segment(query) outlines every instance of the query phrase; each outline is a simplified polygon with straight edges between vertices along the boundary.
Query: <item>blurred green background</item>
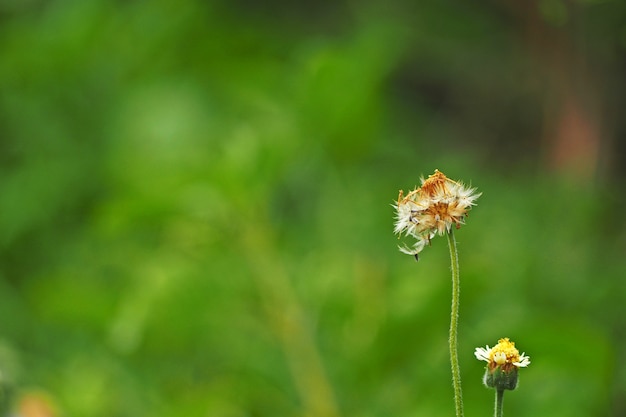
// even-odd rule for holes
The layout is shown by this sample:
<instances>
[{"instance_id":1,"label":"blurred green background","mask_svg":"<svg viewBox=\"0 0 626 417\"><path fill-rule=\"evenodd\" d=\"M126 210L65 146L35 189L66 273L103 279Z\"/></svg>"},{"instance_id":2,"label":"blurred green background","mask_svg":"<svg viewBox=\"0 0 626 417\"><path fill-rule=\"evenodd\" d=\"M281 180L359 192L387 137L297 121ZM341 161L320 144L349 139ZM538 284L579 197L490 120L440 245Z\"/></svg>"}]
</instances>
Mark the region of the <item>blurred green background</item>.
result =
<instances>
[{"instance_id":1,"label":"blurred green background","mask_svg":"<svg viewBox=\"0 0 626 417\"><path fill-rule=\"evenodd\" d=\"M407 190L437 169L484 192L466 225L458 231L462 285L459 348L467 416L492 414L493 393L480 385L484 366L473 357L473 349L509 336L533 361L521 374L520 388L505 397L505 414L512 416L626 416L626 369L621 362L626 349L625 202L626 2L605 0L327 2L152 0L1 0L0 5L0 363L3 413L23 416L301 416L306 417L441 416L454 414L447 347L450 299L449 260L445 239L437 238L417 262L397 250L392 205L400 188Z\"/></svg>"}]
</instances>

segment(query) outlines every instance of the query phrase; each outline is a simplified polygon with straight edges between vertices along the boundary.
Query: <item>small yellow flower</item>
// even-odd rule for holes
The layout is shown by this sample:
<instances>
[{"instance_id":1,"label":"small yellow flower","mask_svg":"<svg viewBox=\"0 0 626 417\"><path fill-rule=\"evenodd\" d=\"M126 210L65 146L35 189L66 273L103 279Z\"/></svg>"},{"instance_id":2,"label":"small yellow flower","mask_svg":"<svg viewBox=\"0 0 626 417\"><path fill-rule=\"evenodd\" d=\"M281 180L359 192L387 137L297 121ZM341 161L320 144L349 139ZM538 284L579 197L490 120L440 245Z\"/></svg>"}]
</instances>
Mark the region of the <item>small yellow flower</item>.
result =
<instances>
[{"instance_id":1,"label":"small yellow flower","mask_svg":"<svg viewBox=\"0 0 626 417\"><path fill-rule=\"evenodd\" d=\"M530 358L523 353L520 355L514 344L507 337L499 340L497 345L490 349L489 346L476 348L475 353L476 358L487 362L486 371L482 382L488 387L493 388L499 391L506 390L514 390L518 384L518 369L522 367L527 367L530 363Z\"/></svg>"},{"instance_id":2,"label":"small yellow flower","mask_svg":"<svg viewBox=\"0 0 626 417\"><path fill-rule=\"evenodd\" d=\"M471 207L475 205L475 201L482 193L476 193L476 188L470 188L459 182L449 179L441 172L435 169L435 173L426 179L421 179L422 185L404 196L404 192L400 190L397 202L394 206L396 210L396 219L394 233L402 235L410 235L417 240L412 248L400 247L401 252L417 256L436 234L443 235L451 230L453 224L457 229L463 224Z\"/></svg>"},{"instance_id":3,"label":"small yellow flower","mask_svg":"<svg viewBox=\"0 0 626 417\"><path fill-rule=\"evenodd\" d=\"M477 359L488 362L488 369L493 371L494 369L499 368L505 372L509 372L514 368L527 367L530 363L530 358L523 353L520 356L518 349L515 348L515 344L508 339L510 338L504 338L499 340L497 345L490 349L488 345L484 348L480 347L475 349L475 355Z\"/></svg>"}]
</instances>

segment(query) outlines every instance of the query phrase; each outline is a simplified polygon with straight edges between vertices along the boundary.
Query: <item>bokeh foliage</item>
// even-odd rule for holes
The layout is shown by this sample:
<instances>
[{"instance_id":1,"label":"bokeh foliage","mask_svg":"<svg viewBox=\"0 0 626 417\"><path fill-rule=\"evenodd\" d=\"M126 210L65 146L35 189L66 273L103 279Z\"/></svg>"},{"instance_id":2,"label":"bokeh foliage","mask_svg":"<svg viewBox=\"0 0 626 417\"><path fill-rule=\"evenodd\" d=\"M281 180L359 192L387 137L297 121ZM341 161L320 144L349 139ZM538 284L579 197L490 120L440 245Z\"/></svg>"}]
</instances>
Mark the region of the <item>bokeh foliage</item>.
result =
<instances>
[{"instance_id":1,"label":"bokeh foliage","mask_svg":"<svg viewBox=\"0 0 626 417\"><path fill-rule=\"evenodd\" d=\"M461 261L460 358L467 416L491 413L492 393L481 386L482 364L473 358L473 349L508 335L531 357L532 365L521 372L520 388L506 397L507 415L616 416L626 412L626 371L620 362L626 337L623 321L625 234L620 156L624 126L614 112L607 112L603 158L592 176L552 164L542 129L555 113L540 103L559 101L539 94L550 79L525 48L518 9L506 2L473 4L451 1L292 4L187 0L123 1L4 1L0 2L0 335L0 365L5 409L44 403L58 416L409 416L450 415L453 409L447 347L450 287L446 241L435 239L418 262L396 251L391 205L399 188L408 189L436 168L478 187L483 194L467 225L457 232ZM606 82L595 91L611 109L623 102L625 86L622 78L626 7L616 1L545 1L527 3L549 30L583 37L591 47L595 77ZM583 15L585 26L568 25Z\"/></svg>"}]
</instances>

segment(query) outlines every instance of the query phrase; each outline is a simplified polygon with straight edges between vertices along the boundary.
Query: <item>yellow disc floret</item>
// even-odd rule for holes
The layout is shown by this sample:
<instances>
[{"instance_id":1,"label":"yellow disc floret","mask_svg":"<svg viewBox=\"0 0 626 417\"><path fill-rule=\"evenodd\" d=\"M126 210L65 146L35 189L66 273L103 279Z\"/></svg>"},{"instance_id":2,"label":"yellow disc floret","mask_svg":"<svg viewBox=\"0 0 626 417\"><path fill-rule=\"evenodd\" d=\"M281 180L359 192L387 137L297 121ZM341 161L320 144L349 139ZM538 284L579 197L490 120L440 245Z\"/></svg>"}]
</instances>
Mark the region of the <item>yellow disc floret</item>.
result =
<instances>
[{"instance_id":1,"label":"yellow disc floret","mask_svg":"<svg viewBox=\"0 0 626 417\"><path fill-rule=\"evenodd\" d=\"M494 368L500 366L505 372L520 362L520 356L519 351L515 348L515 344L508 339L510 338L504 338L499 340L497 345L492 348L489 355L489 367L493 369Z\"/></svg>"}]
</instances>

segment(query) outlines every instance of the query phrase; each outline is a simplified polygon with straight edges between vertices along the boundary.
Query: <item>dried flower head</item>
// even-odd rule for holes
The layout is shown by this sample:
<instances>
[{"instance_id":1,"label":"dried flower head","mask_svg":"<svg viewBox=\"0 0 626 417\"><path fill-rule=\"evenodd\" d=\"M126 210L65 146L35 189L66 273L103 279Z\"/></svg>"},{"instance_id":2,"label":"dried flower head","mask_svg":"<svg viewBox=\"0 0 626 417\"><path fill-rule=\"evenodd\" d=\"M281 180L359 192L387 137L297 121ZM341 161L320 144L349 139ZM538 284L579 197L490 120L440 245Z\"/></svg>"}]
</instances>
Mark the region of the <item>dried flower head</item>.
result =
<instances>
[{"instance_id":1,"label":"dried flower head","mask_svg":"<svg viewBox=\"0 0 626 417\"><path fill-rule=\"evenodd\" d=\"M504 338L499 340L497 345L490 349L488 345L484 348L480 347L475 349L475 354L476 358L487 362L487 367L484 379L484 384L491 388L512 390L517 387L518 377L518 369L522 367L527 367L530 363L530 358L523 353L520 355L514 343L507 338Z\"/></svg>"},{"instance_id":2,"label":"dried flower head","mask_svg":"<svg viewBox=\"0 0 626 417\"><path fill-rule=\"evenodd\" d=\"M412 248L400 247L401 252L417 256L436 234L442 235L450 231L453 224L457 229L464 223L469 211L481 193L476 193L476 189L468 187L461 183L447 178L442 172L436 170L427 180L421 179L422 185L405 196L402 190L400 190L397 202L394 206L396 210L396 219L394 233L401 235L411 235L417 240Z\"/></svg>"}]
</instances>

